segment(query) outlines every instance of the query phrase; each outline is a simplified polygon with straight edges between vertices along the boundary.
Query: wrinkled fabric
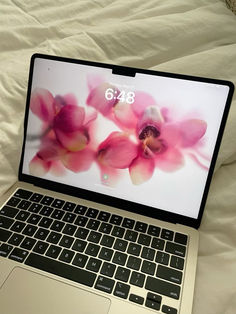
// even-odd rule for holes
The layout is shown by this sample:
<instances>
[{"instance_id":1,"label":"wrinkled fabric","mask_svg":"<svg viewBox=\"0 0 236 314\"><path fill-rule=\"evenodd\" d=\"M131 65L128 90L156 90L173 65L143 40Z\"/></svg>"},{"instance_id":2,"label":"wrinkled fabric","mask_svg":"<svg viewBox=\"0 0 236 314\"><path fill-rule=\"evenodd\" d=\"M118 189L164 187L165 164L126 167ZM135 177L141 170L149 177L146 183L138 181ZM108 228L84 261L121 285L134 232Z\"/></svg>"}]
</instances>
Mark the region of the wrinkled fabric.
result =
<instances>
[{"instance_id":1,"label":"wrinkled fabric","mask_svg":"<svg viewBox=\"0 0 236 314\"><path fill-rule=\"evenodd\" d=\"M236 17L226 6L224 0L151 0L147 1L135 0L131 1L117 0L82 1L72 0L40 0L36 1L20 0L2 0L0 6L0 196L16 181L23 133L23 122L30 56L36 52L62 56L158 70L230 80L236 84ZM236 279L236 132L236 100L234 96L217 163L213 180L200 229L200 243L193 310L193 314L235 314ZM74 152L63 163L73 162ZM73 163L73 169L77 170L78 165ZM92 88L95 82L90 82Z\"/></svg>"}]
</instances>

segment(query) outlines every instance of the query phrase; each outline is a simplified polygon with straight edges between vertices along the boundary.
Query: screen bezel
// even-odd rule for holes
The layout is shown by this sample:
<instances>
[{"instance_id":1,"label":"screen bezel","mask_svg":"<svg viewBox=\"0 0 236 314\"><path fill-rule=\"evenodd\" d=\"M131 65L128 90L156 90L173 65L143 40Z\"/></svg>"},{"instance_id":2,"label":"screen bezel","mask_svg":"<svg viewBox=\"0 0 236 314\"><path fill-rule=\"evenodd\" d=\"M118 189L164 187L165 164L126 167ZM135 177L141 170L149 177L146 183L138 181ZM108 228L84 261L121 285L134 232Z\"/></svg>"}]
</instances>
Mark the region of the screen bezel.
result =
<instances>
[{"instance_id":1,"label":"screen bezel","mask_svg":"<svg viewBox=\"0 0 236 314\"><path fill-rule=\"evenodd\" d=\"M198 228L200 225L214 169L222 138L233 95L234 89L233 83L229 81L207 78L198 77L171 73L127 67L102 63L95 62L48 55L40 54L34 54L31 58L28 85L24 125L24 136L18 177L20 181L28 182L37 186L88 200L126 210L143 215L173 223L183 224L191 227ZM148 75L161 76L179 79L210 83L214 83L218 85L229 86L229 91L222 119L217 138L216 143L211 162L200 207L199 213L197 219L184 216L174 213L124 200L75 187L36 177L22 173L24 156L25 144L29 110L34 62L36 58L52 60L85 65L112 69L113 73L128 76L133 76L137 73L147 74Z\"/></svg>"}]
</instances>

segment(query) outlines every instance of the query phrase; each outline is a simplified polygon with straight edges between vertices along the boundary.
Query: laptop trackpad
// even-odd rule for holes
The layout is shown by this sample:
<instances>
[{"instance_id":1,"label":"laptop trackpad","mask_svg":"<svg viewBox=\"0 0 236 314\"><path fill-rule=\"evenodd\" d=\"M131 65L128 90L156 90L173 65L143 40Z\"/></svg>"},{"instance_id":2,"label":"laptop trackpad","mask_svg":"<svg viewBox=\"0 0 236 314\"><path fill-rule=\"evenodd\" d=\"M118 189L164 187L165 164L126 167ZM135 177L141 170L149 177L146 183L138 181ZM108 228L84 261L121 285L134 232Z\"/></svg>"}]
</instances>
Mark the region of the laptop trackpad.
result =
<instances>
[{"instance_id":1,"label":"laptop trackpad","mask_svg":"<svg viewBox=\"0 0 236 314\"><path fill-rule=\"evenodd\" d=\"M74 314L106 314L109 310L110 304L110 300L106 298L76 287L58 281L22 268L16 267L0 289L0 295L1 313L8 314L24 314L28 313L35 314L63 314L67 313Z\"/></svg>"}]
</instances>

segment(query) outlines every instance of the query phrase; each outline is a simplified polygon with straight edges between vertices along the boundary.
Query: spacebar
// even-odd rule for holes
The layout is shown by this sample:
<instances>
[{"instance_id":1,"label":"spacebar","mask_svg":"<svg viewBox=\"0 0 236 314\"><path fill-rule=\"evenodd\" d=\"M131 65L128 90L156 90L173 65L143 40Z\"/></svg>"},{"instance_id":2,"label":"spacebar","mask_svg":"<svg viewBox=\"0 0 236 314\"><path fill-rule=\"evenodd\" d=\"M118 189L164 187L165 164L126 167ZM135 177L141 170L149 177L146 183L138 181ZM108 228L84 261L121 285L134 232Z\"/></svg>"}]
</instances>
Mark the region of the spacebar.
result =
<instances>
[{"instance_id":1,"label":"spacebar","mask_svg":"<svg viewBox=\"0 0 236 314\"><path fill-rule=\"evenodd\" d=\"M31 252L25 262L25 264L36 268L62 277L76 282L87 286L92 287L96 278L96 274L76 267L71 266L49 258L32 253Z\"/></svg>"}]
</instances>

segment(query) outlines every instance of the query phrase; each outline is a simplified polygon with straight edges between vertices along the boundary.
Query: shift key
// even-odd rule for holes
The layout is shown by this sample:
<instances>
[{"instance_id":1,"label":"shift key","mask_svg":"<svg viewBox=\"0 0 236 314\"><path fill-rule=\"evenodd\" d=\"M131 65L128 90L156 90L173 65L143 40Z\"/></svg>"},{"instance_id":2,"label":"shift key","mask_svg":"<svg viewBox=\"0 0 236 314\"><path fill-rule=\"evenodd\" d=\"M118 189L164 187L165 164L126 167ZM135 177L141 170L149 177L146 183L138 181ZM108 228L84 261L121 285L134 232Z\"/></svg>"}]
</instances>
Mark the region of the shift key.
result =
<instances>
[{"instance_id":1,"label":"shift key","mask_svg":"<svg viewBox=\"0 0 236 314\"><path fill-rule=\"evenodd\" d=\"M180 293L180 286L175 285L152 277L150 277L148 275L145 287L148 290L155 292L159 294L163 294L164 295L175 299L179 299Z\"/></svg>"}]
</instances>

